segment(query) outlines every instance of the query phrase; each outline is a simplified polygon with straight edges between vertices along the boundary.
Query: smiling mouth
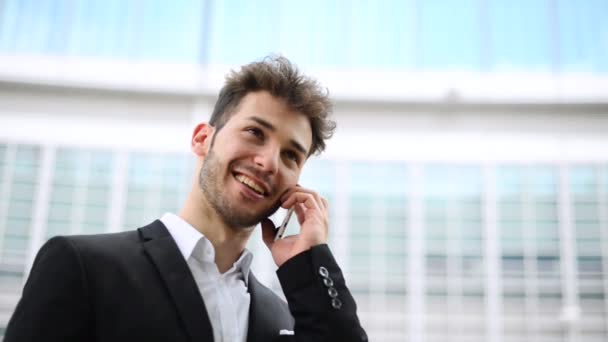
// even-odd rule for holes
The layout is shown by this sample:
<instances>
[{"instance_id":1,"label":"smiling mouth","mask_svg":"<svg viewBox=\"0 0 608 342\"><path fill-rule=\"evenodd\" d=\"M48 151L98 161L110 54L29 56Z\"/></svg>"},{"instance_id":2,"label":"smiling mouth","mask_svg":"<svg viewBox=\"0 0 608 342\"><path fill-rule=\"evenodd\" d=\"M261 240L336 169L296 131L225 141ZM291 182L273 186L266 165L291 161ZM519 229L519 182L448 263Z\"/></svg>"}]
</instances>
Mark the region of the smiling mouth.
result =
<instances>
[{"instance_id":1,"label":"smiling mouth","mask_svg":"<svg viewBox=\"0 0 608 342\"><path fill-rule=\"evenodd\" d=\"M258 194L262 196L266 196L267 194L262 187L253 180L250 178L242 174L237 174L236 176L235 174L235 179L249 188Z\"/></svg>"}]
</instances>

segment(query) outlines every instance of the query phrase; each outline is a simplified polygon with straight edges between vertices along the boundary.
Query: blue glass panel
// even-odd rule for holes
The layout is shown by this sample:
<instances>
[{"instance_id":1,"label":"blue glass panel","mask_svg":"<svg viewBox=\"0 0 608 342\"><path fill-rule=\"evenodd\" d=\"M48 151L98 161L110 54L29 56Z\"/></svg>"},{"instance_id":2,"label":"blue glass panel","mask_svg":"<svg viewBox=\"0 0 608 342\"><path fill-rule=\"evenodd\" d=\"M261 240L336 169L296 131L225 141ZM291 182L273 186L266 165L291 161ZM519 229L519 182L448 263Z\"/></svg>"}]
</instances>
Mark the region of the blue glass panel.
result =
<instances>
[{"instance_id":1,"label":"blue glass panel","mask_svg":"<svg viewBox=\"0 0 608 342\"><path fill-rule=\"evenodd\" d=\"M597 182L595 168L592 166L578 166L576 167L572 167L570 171L570 190L572 195L579 196L594 196L596 193Z\"/></svg>"},{"instance_id":2,"label":"blue glass panel","mask_svg":"<svg viewBox=\"0 0 608 342\"><path fill-rule=\"evenodd\" d=\"M330 195L335 191L336 184L335 175L335 164L329 161L313 158L308 160L299 179L299 183L303 186L314 190L325 196Z\"/></svg>"},{"instance_id":3,"label":"blue glass panel","mask_svg":"<svg viewBox=\"0 0 608 342\"><path fill-rule=\"evenodd\" d=\"M66 54L69 44L71 19L71 11L70 2L59 0L51 0L50 8L47 13L48 24L49 23L47 40L44 52L55 55Z\"/></svg>"},{"instance_id":4,"label":"blue glass panel","mask_svg":"<svg viewBox=\"0 0 608 342\"><path fill-rule=\"evenodd\" d=\"M529 170L528 174L529 188L530 194L537 199L554 200L557 195L557 171L556 167L548 166L538 166Z\"/></svg>"},{"instance_id":5,"label":"blue glass panel","mask_svg":"<svg viewBox=\"0 0 608 342\"><path fill-rule=\"evenodd\" d=\"M347 2L340 14L341 20L348 20L347 25L342 28L343 32L342 37L333 37L341 42L332 48L335 54L340 54L339 49L343 48L343 42L347 41L343 64L350 66L365 67L391 67L412 69L416 67L417 17L417 8L415 0L363 1L352 1L352 7L348 8Z\"/></svg>"},{"instance_id":6,"label":"blue glass panel","mask_svg":"<svg viewBox=\"0 0 608 342\"><path fill-rule=\"evenodd\" d=\"M594 59L595 71L603 73L608 73L608 4L605 0L593 0L594 9L593 18L598 27L594 31L598 39L597 49L594 55Z\"/></svg>"},{"instance_id":7,"label":"blue glass panel","mask_svg":"<svg viewBox=\"0 0 608 342\"><path fill-rule=\"evenodd\" d=\"M209 63L214 64L243 64L260 58L274 52L279 52L280 40L284 27L289 25L288 17L282 15L282 3L277 0L266 0L254 1L237 0L229 1L214 2L212 8L212 25L209 44ZM297 41L300 37L294 36L289 38ZM292 59L297 62L294 56L286 56ZM309 24L301 30L309 29ZM281 25L283 17L286 24Z\"/></svg>"},{"instance_id":8,"label":"blue glass panel","mask_svg":"<svg viewBox=\"0 0 608 342\"><path fill-rule=\"evenodd\" d=\"M140 2L125 2L118 0L76 0L75 5L71 10L70 39L68 53L74 55L106 57L132 58L150 60L197 63L200 57L203 16L203 0L184 0L177 3L169 3L159 0ZM55 25L66 25L57 21Z\"/></svg>"},{"instance_id":9,"label":"blue glass panel","mask_svg":"<svg viewBox=\"0 0 608 342\"><path fill-rule=\"evenodd\" d=\"M46 0L42 0L40 1L24 1L21 3L22 19L19 25L19 30L17 33L17 50L21 52L43 52L47 43L50 30L50 21L49 14L50 6L50 1Z\"/></svg>"},{"instance_id":10,"label":"blue glass panel","mask_svg":"<svg viewBox=\"0 0 608 342\"><path fill-rule=\"evenodd\" d=\"M518 197L523 193L524 189L524 180L523 171L521 167L506 166L497 168L496 181L497 193L498 198L514 198Z\"/></svg>"},{"instance_id":11,"label":"blue glass panel","mask_svg":"<svg viewBox=\"0 0 608 342\"><path fill-rule=\"evenodd\" d=\"M549 70L553 61L551 54L551 43L550 8L548 0L488 0L488 19L490 34L490 64L493 69L510 69Z\"/></svg>"},{"instance_id":12,"label":"blue glass panel","mask_svg":"<svg viewBox=\"0 0 608 342\"><path fill-rule=\"evenodd\" d=\"M480 17L478 1L474 0L454 0L446 1L432 0L419 2L419 21L420 33L418 45L420 49L420 67L427 69L441 69L452 68L479 69L481 65L481 56Z\"/></svg>"},{"instance_id":13,"label":"blue glass panel","mask_svg":"<svg viewBox=\"0 0 608 342\"><path fill-rule=\"evenodd\" d=\"M34 183L38 174L38 165L40 157L40 151L37 146L25 145L20 145L17 149L16 158L13 173L13 182Z\"/></svg>"},{"instance_id":14,"label":"blue glass panel","mask_svg":"<svg viewBox=\"0 0 608 342\"><path fill-rule=\"evenodd\" d=\"M481 194L481 173L479 167L475 166L464 166L462 167L454 167L452 171L452 190L457 197L476 198Z\"/></svg>"},{"instance_id":15,"label":"blue glass panel","mask_svg":"<svg viewBox=\"0 0 608 342\"><path fill-rule=\"evenodd\" d=\"M130 155L129 166L129 187L131 187L139 190L150 189L156 190L161 180L162 160L159 156L146 153L134 153Z\"/></svg>"},{"instance_id":16,"label":"blue glass panel","mask_svg":"<svg viewBox=\"0 0 608 342\"><path fill-rule=\"evenodd\" d=\"M19 18L19 0L6 0L2 2L0 9L0 51L13 51L15 47L17 27Z\"/></svg>"},{"instance_id":17,"label":"blue glass panel","mask_svg":"<svg viewBox=\"0 0 608 342\"><path fill-rule=\"evenodd\" d=\"M298 64L315 65L337 65L344 61L348 34L348 23L344 14L348 12L348 5L344 2L331 2L321 0L281 2L281 14L282 18L279 22L280 30L278 47L280 52L294 59Z\"/></svg>"},{"instance_id":18,"label":"blue glass panel","mask_svg":"<svg viewBox=\"0 0 608 342\"><path fill-rule=\"evenodd\" d=\"M415 8L414 1L399 1L395 0L376 2L343 0L332 2L318 0L303 2L292 2L272 0L264 0L260 2L235 1L218 3L213 12L215 20L213 25L210 51L212 63L243 64L274 52L282 53L300 65L379 67L413 66L415 58Z\"/></svg>"},{"instance_id":19,"label":"blue glass panel","mask_svg":"<svg viewBox=\"0 0 608 342\"><path fill-rule=\"evenodd\" d=\"M559 27L559 48L561 66L560 70L569 71L587 71L604 72L608 71L608 2L601 0L589 0L585 1L571 0L557 0L557 20Z\"/></svg>"},{"instance_id":20,"label":"blue glass panel","mask_svg":"<svg viewBox=\"0 0 608 342\"><path fill-rule=\"evenodd\" d=\"M474 198L479 196L481 191L481 176L479 167L434 165L428 166L425 170L425 177L424 190L427 198Z\"/></svg>"},{"instance_id":21,"label":"blue glass panel","mask_svg":"<svg viewBox=\"0 0 608 342\"><path fill-rule=\"evenodd\" d=\"M51 0L42 0L38 1L28 0L20 1L7 1L2 4L1 31L2 31L1 42L1 49L11 51L25 53L37 53L44 52L48 42L51 25L50 16Z\"/></svg>"},{"instance_id":22,"label":"blue glass panel","mask_svg":"<svg viewBox=\"0 0 608 342\"><path fill-rule=\"evenodd\" d=\"M353 162L349 170L349 189L352 194L367 194L379 197L384 195L391 196L398 196L406 194L408 186L407 181L407 177L405 165L397 163L383 163L383 164L368 162Z\"/></svg>"},{"instance_id":23,"label":"blue glass panel","mask_svg":"<svg viewBox=\"0 0 608 342\"><path fill-rule=\"evenodd\" d=\"M109 187L111 183L112 176L113 158L112 154L109 152L92 152L91 155L89 174L89 186L94 187Z\"/></svg>"},{"instance_id":24,"label":"blue glass panel","mask_svg":"<svg viewBox=\"0 0 608 342\"><path fill-rule=\"evenodd\" d=\"M371 177L370 176L374 167L374 163L362 162L354 162L350 165L349 172L349 180L348 184L349 190L351 194L362 195L366 195L373 194L375 189L372 183L368 181Z\"/></svg>"},{"instance_id":25,"label":"blue glass panel","mask_svg":"<svg viewBox=\"0 0 608 342\"><path fill-rule=\"evenodd\" d=\"M198 63L201 57L203 24L203 0L182 0L178 2L169 2L161 0L149 0L144 2L141 14L141 24L138 28L139 40L139 56L143 59L159 60L164 61ZM225 25L230 25L226 22L221 23Z\"/></svg>"},{"instance_id":26,"label":"blue glass panel","mask_svg":"<svg viewBox=\"0 0 608 342\"><path fill-rule=\"evenodd\" d=\"M71 55L84 56L115 57L128 57L130 53L129 49L133 42L129 40L129 28L126 23L130 20L133 20L133 8L126 3L116 0L75 0L74 5L70 10L71 18L69 25L70 29L69 45L66 52Z\"/></svg>"},{"instance_id":27,"label":"blue glass panel","mask_svg":"<svg viewBox=\"0 0 608 342\"><path fill-rule=\"evenodd\" d=\"M550 70L554 65L561 71L608 72L608 2L601 0L483 0L382 0L291 1L273 0L247 1L243 0L225 1L185 0L169 2L159 0L133 1L111 0L5 0L0 3L0 51L24 53L58 54L195 63L228 64L243 64L275 52L284 54L298 64L330 67L419 69L432 70L456 69L485 70L487 64L491 69ZM207 6L213 11L205 14Z\"/></svg>"},{"instance_id":28,"label":"blue glass panel","mask_svg":"<svg viewBox=\"0 0 608 342\"><path fill-rule=\"evenodd\" d=\"M604 165L600 168L599 172L599 176L602 181L600 185L599 185L601 192L604 196L603 200L608 203L608 165Z\"/></svg>"}]
</instances>

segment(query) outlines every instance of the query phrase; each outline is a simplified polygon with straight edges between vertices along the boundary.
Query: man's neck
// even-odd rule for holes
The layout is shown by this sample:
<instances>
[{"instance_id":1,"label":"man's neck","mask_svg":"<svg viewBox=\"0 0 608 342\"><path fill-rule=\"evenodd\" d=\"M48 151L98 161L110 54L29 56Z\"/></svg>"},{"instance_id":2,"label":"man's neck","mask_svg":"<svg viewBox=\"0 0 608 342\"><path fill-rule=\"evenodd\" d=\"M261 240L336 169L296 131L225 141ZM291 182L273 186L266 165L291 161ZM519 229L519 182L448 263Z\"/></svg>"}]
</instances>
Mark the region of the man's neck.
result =
<instances>
[{"instance_id":1,"label":"man's neck","mask_svg":"<svg viewBox=\"0 0 608 342\"><path fill-rule=\"evenodd\" d=\"M241 255L253 230L253 227L236 230L226 225L212 208L206 205L189 197L179 215L183 219L204 235L212 244L215 250L215 261L220 273L224 273L231 268Z\"/></svg>"}]
</instances>

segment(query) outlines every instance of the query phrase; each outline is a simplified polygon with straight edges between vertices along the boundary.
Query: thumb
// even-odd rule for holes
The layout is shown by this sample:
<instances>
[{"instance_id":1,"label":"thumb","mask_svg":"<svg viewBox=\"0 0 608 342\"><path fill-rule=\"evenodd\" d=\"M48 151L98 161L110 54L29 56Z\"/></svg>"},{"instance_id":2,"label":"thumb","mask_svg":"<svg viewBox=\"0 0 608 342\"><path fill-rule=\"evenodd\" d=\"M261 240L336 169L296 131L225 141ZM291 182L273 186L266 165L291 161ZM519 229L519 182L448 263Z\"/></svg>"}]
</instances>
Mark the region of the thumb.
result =
<instances>
[{"instance_id":1,"label":"thumb","mask_svg":"<svg viewBox=\"0 0 608 342\"><path fill-rule=\"evenodd\" d=\"M274 224L270 219L266 218L261 221L262 234L263 240L269 249L271 248L274 243L274 240L276 229Z\"/></svg>"}]
</instances>

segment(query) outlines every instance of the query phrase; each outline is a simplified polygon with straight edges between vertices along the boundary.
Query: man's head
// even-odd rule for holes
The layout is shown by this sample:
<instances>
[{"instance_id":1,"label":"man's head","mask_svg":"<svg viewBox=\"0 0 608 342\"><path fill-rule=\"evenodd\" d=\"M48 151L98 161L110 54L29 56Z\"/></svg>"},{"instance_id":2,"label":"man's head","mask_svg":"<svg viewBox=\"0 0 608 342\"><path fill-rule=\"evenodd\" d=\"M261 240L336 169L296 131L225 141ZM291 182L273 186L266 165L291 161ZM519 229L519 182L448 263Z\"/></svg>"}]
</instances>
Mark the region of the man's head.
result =
<instances>
[{"instance_id":1,"label":"man's head","mask_svg":"<svg viewBox=\"0 0 608 342\"><path fill-rule=\"evenodd\" d=\"M200 124L195 130L192 140L192 149L200 158L200 168L197 181L197 193L205 207L217 213L227 226L234 228L251 227L273 213L280 204L281 195L291 188L297 185L303 166L310 155L321 152L325 146L324 140L332 135L335 125L329 118L331 104L326 94L315 81L303 76L284 57L270 58L244 66L240 71L230 73L222 90L209 124Z\"/></svg>"},{"instance_id":2,"label":"man's head","mask_svg":"<svg viewBox=\"0 0 608 342\"><path fill-rule=\"evenodd\" d=\"M248 93L262 91L266 91L276 98L284 100L287 105L291 110L301 113L307 117L310 123L312 132L312 144L309 155L322 152L325 148L325 141L332 136L336 125L329 117L332 110L332 105L327 92L314 80L301 74L298 70L287 58L280 57L267 57L259 62L254 62L244 66L238 71L232 71L226 78L225 84L221 90L209 122L217 130L221 130L237 109L241 101Z\"/></svg>"}]
</instances>

